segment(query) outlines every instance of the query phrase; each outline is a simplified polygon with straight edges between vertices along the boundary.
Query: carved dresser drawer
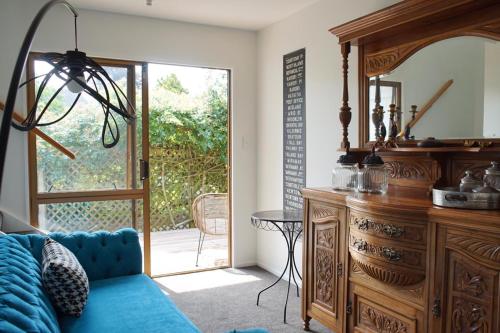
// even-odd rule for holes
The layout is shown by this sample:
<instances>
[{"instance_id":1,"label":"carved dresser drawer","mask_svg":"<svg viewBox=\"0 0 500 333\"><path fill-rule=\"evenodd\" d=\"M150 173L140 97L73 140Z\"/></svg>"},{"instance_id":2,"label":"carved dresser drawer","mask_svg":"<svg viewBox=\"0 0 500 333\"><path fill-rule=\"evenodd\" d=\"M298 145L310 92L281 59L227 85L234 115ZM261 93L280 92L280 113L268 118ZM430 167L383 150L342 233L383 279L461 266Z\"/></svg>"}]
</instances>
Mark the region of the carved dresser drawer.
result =
<instances>
[{"instance_id":1,"label":"carved dresser drawer","mask_svg":"<svg viewBox=\"0 0 500 333\"><path fill-rule=\"evenodd\" d=\"M363 213L351 210L349 220L350 229L359 232L360 234L364 234L395 241L401 241L407 244L426 245L426 226L422 224L416 224L411 222L397 221L391 221Z\"/></svg>"},{"instance_id":2,"label":"carved dresser drawer","mask_svg":"<svg viewBox=\"0 0 500 333\"><path fill-rule=\"evenodd\" d=\"M387 219L363 213L352 209L349 215L349 230L348 243L351 259L355 265L370 277L382 283L396 287L405 287L415 285L425 280L426 264L426 249L427 229L426 225L413 222L400 220L396 218Z\"/></svg>"},{"instance_id":3,"label":"carved dresser drawer","mask_svg":"<svg viewBox=\"0 0 500 333\"><path fill-rule=\"evenodd\" d=\"M400 303L389 297L379 294L368 288L354 284L350 286L351 313L349 327L348 331L355 333L412 333L423 332L424 325L421 314L417 311L404 303Z\"/></svg>"}]
</instances>

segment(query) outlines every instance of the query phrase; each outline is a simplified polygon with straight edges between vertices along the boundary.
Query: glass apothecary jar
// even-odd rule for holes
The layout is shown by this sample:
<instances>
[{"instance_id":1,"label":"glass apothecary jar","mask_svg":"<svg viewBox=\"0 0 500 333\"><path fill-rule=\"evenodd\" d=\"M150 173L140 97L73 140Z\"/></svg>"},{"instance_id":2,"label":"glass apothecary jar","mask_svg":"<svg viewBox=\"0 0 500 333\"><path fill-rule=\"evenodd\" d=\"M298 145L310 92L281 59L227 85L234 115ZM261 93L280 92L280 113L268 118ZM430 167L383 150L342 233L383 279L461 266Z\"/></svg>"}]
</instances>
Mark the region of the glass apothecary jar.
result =
<instances>
[{"instance_id":1,"label":"glass apothecary jar","mask_svg":"<svg viewBox=\"0 0 500 333\"><path fill-rule=\"evenodd\" d=\"M474 188L481 187L483 184L480 179L475 178L472 171L468 170L465 171L465 175L460 181L460 186L459 184L460 192L473 192Z\"/></svg>"},{"instance_id":2,"label":"glass apothecary jar","mask_svg":"<svg viewBox=\"0 0 500 333\"><path fill-rule=\"evenodd\" d=\"M347 154L340 156L338 161L332 172L332 186L334 190L347 191L354 191L357 189L358 171L359 171L358 164L354 158L351 154L347 153Z\"/></svg>"},{"instance_id":3,"label":"glass apothecary jar","mask_svg":"<svg viewBox=\"0 0 500 333\"><path fill-rule=\"evenodd\" d=\"M359 170L358 175L358 192L377 193L382 194L387 192L388 186L388 172L381 157L375 154L374 150L370 155L366 156L362 163L363 167Z\"/></svg>"},{"instance_id":4,"label":"glass apothecary jar","mask_svg":"<svg viewBox=\"0 0 500 333\"><path fill-rule=\"evenodd\" d=\"M493 161L488 169L485 170L484 181L487 184L499 191L500 191L500 162Z\"/></svg>"}]
</instances>

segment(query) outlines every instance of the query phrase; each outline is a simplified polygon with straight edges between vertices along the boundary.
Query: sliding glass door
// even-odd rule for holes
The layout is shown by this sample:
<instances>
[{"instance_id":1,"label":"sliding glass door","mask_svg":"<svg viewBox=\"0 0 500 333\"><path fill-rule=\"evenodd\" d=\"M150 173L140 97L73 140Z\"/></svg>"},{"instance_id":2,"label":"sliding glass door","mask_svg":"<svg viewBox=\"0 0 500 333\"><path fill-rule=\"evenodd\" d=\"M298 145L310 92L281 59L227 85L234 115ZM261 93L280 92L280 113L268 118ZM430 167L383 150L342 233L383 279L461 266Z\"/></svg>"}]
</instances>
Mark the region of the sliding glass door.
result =
<instances>
[{"instance_id":1,"label":"sliding glass door","mask_svg":"<svg viewBox=\"0 0 500 333\"><path fill-rule=\"evenodd\" d=\"M114 148L105 149L100 141L104 114L100 104L83 93L73 111L61 121L41 129L66 149L75 159L68 157L39 137L29 132L30 216L31 224L44 230L61 232L104 230L112 231L126 227L133 227L139 231L143 240L145 272L150 274L149 253L149 189L147 162L149 155L147 131L148 114L147 75L147 64L125 61L97 59L135 107L138 121L127 124L121 117L116 118L120 133L120 141ZM47 114L48 120L58 118L72 105L76 95L64 87L52 104ZM45 62L36 60L38 54L32 54L28 66L27 77L40 76L52 68ZM61 86L62 81L52 78L42 97L42 102ZM28 85L28 106L32 106L41 78Z\"/></svg>"},{"instance_id":2,"label":"sliding glass door","mask_svg":"<svg viewBox=\"0 0 500 333\"><path fill-rule=\"evenodd\" d=\"M144 258L144 272L154 276L231 266L231 243L230 112L230 70L151 64L139 62L102 59L94 59L101 64L135 107L137 120L129 124L117 117L121 140L115 147L107 149L100 143L104 115L99 103L83 94L71 113L61 121L40 129L64 147L65 154L34 134L29 132L29 176L31 224L46 231L60 231L64 232L104 230L112 231L130 226L139 232ZM72 104L76 95L64 87L51 105L48 116L54 119L62 115ZM51 69L50 65L37 60L37 54L32 54L28 65L27 76L32 77L42 75ZM28 84L28 106L32 106L41 78ZM61 86L62 82L56 78L43 90L48 92L40 104Z\"/></svg>"}]
</instances>

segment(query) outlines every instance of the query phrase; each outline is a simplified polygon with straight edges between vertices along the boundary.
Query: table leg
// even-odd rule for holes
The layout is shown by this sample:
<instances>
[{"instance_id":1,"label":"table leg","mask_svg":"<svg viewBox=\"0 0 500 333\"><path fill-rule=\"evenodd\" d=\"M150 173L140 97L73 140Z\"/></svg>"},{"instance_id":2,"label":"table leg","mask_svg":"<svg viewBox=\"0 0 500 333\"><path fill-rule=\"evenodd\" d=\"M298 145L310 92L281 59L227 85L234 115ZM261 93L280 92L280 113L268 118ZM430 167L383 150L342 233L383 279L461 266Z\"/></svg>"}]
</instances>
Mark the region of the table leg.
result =
<instances>
[{"instance_id":1,"label":"table leg","mask_svg":"<svg viewBox=\"0 0 500 333\"><path fill-rule=\"evenodd\" d=\"M274 283L262 290L258 293L257 302L257 307L259 304L260 295L265 291L269 289L278 283L282 278L286 272L289 267L290 261L290 256L288 256L286 265L281 275L280 276ZM285 232L280 228L277 226L276 226L281 232L283 235L287 243L287 247L290 248L290 242L289 242ZM285 307L285 312L286 310L286 305Z\"/></svg>"},{"instance_id":2,"label":"table leg","mask_svg":"<svg viewBox=\"0 0 500 333\"><path fill-rule=\"evenodd\" d=\"M286 317L287 307L289 296L290 287L292 278L296 285L297 298L300 296L298 283L297 282L294 271L295 270L300 278L302 279L299 274L296 265L294 254L296 242L300 235L301 231L300 229L294 239L295 229L295 224L293 224L291 229L287 230L288 234L287 236L284 232L284 236L287 242L288 248L288 258L287 262L290 262L288 281L288 285L287 294L284 311L284 323L286 323Z\"/></svg>"},{"instance_id":3,"label":"table leg","mask_svg":"<svg viewBox=\"0 0 500 333\"><path fill-rule=\"evenodd\" d=\"M284 310L284 318L283 322L286 323L287 306L289 297L290 288L291 284L291 280L293 269L292 263L291 265L290 263L288 278L288 284L286 300ZM287 261L293 261L293 256L292 258L293 252L289 252L289 260Z\"/></svg>"},{"instance_id":4,"label":"table leg","mask_svg":"<svg viewBox=\"0 0 500 333\"><path fill-rule=\"evenodd\" d=\"M257 306L259 305L260 295L265 291L271 288L277 284L283 277L288 270L288 281L287 292L284 310L284 323L286 323L286 318L289 295L292 279L296 285L297 298L300 296L299 287L295 275L296 273L300 280L302 280L302 278L296 264L294 253L296 244L302 230L295 232L295 223L290 226L281 228L273 222L271 221L282 234L286 242L288 251L287 262L283 271L279 278L273 283L269 286L259 292L257 298Z\"/></svg>"},{"instance_id":5,"label":"table leg","mask_svg":"<svg viewBox=\"0 0 500 333\"><path fill-rule=\"evenodd\" d=\"M296 265L296 263L294 259L293 266L300 280L302 280L302 277ZM302 230L300 230L297 234L294 240L293 245L293 251L295 250L295 246L297 241L299 237L302 232Z\"/></svg>"},{"instance_id":6,"label":"table leg","mask_svg":"<svg viewBox=\"0 0 500 333\"><path fill-rule=\"evenodd\" d=\"M290 231L292 232L289 231L290 244L291 246L289 250L289 254L291 259L292 264L290 265L291 275L296 286L296 292L298 298L300 296L299 291L299 287L296 279L294 270L296 270L296 262L294 254L296 241L297 238L294 239L294 236L295 230Z\"/></svg>"}]
</instances>

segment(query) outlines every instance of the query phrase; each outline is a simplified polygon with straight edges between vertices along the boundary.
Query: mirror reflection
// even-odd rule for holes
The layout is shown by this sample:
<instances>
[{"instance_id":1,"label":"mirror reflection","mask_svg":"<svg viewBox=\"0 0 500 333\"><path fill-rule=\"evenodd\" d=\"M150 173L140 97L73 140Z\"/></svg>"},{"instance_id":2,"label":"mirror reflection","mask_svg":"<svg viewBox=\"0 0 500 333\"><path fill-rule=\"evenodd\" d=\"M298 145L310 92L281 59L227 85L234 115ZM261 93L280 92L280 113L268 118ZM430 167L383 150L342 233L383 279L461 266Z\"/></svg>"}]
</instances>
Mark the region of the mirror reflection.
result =
<instances>
[{"instance_id":1,"label":"mirror reflection","mask_svg":"<svg viewBox=\"0 0 500 333\"><path fill-rule=\"evenodd\" d=\"M369 79L369 137L372 142L379 136L386 136L397 127L398 135L409 139L413 138L418 140L430 137L442 139L489 138L500 138L500 56L500 42L477 37L457 37L432 44L417 52L392 72Z\"/></svg>"}]
</instances>

